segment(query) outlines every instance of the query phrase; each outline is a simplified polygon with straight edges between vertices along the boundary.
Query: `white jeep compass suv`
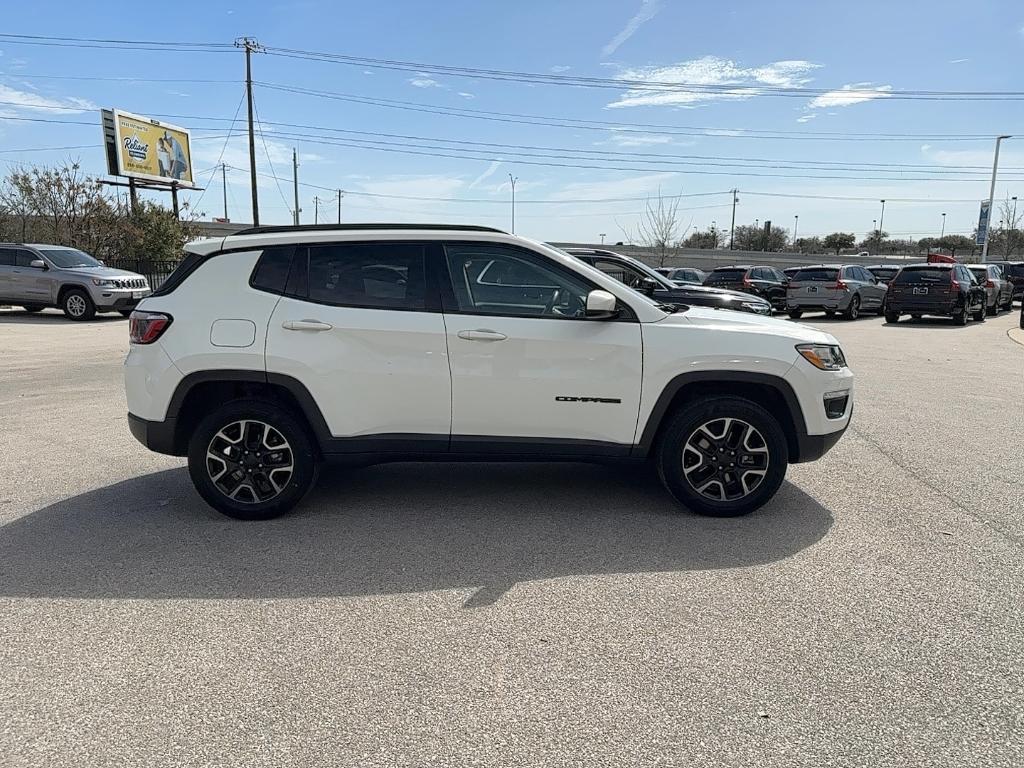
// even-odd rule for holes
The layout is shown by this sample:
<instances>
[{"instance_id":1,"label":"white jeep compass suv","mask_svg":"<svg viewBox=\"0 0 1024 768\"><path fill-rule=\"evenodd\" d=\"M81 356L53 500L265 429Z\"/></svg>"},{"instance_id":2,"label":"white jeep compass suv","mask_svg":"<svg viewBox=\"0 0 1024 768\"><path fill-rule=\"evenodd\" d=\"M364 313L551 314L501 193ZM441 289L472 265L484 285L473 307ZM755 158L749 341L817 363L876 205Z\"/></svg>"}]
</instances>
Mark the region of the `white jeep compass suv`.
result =
<instances>
[{"instance_id":1,"label":"white jeep compass suv","mask_svg":"<svg viewBox=\"0 0 1024 768\"><path fill-rule=\"evenodd\" d=\"M816 460L841 438L852 413L853 376L834 337L800 324L727 310L662 306L591 266L548 246L483 226L357 225L262 227L190 244L178 270L130 316L131 349L125 364L129 425L136 438L153 451L186 457L196 490L216 509L235 518L268 519L288 511L311 489L322 461L495 460L654 461L665 485L680 503L701 514L728 516L750 512L773 498L790 463Z\"/></svg>"}]
</instances>

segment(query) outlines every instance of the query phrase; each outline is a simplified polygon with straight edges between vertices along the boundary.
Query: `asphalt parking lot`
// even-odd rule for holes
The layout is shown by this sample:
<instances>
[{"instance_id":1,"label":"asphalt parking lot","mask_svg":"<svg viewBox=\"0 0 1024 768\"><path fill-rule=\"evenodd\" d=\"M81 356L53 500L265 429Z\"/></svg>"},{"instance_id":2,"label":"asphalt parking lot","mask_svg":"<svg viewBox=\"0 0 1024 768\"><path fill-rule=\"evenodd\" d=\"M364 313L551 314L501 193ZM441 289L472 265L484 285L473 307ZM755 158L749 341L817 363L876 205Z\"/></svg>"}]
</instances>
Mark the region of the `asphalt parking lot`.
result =
<instances>
[{"instance_id":1,"label":"asphalt parking lot","mask_svg":"<svg viewBox=\"0 0 1024 768\"><path fill-rule=\"evenodd\" d=\"M849 322L804 317L838 336L858 377L854 424L836 448L818 463L793 467L774 502L746 519L714 520L679 513L651 472L582 465L399 464L326 473L298 513L268 523L235 523L206 508L192 488L181 460L150 454L127 433L120 363L127 350L127 327L119 316L76 325L49 311L39 315L0 311L0 764L7 766L609 765L748 766L1018 766L1024 763L1024 347L1009 336L1018 312L960 328L938 321L885 326L879 317Z\"/></svg>"}]
</instances>

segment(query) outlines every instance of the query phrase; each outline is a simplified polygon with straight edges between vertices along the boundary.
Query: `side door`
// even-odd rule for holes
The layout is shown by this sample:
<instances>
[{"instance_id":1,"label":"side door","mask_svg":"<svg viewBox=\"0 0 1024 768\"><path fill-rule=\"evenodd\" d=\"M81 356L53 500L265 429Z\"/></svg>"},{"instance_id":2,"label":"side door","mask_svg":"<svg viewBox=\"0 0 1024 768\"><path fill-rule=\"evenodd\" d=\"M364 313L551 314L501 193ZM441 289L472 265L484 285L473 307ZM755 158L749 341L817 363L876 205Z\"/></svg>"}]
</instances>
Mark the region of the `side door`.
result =
<instances>
[{"instance_id":1,"label":"side door","mask_svg":"<svg viewBox=\"0 0 1024 768\"><path fill-rule=\"evenodd\" d=\"M51 287L53 280L48 270L32 266L32 261L42 261L41 257L35 253L26 249L16 249L15 254L15 266L13 272L12 281L15 297L25 301L34 302L38 304L48 304L53 300Z\"/></svg>"},{"instance_id":2,"label":"side door","mask_svg":"<svg viewBox=\"0 0 1024 768\"><path fill-rule=\"evenodd\" d=\"M447 452L451 417L451 383L437 275L440 245L428 242L384 241L328 243L297 247L292 262L286 290L272 313L267 330L266 372L293 377L306 387L323 415L332 439L331 451L341 453L405 451Z\"/></svg>"},{"instance_id":3,"label":"side door","mask_svg":"<svg viewBox=\"0 0 1024 768\"><path fill-rule=\"evenodd\" d=\"M450 242L445 244L445 274L442 287L452 379L452 450L461 452L581 454L592 455L626 454L633 442L638 418L642 369L642 328L630 309L622 304L619 318L602 320L585 318L586 295L597 287L579 273L541 253L518 246L492 243ZM524 299L516 306L492 303L489 286L481 285L480 274L488 264L501 265L501 275L525 286L545 286L543 294ZM516 296L528 295L512 282L505 287Z\"/></svg>"},{"instance_id":4,"label":"side door","mask_svg":"<svg viewBox=\"0 0 1024 768\"><path fill-rule=\"evenodd\" d=\"M871 275L863 268L859 266L847 267L858 287L862 298L862 306L866 308L877 308L881 303L881 295L876 286Z\"/></svg>"}]
</instances>

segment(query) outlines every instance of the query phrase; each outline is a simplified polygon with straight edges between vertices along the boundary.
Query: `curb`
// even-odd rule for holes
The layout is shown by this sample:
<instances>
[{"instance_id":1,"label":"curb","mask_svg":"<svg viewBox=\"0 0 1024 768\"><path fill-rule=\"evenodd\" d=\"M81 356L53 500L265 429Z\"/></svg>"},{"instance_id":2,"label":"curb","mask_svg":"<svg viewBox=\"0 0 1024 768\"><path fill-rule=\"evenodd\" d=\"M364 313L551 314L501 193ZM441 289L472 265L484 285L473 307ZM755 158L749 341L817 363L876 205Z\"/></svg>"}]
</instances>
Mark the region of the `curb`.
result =
<instances>
[{"instance_id":1,"label":"curb","mask_svg":"<svg viewBox=\"0 0 1024 768\"><path fill-rule=\"evenodd\" d=\"M1023 346L1024 346L1024 329L1012 328L1007 331L1007 336L1013 341Z\"/></svg>"}]
</instances>

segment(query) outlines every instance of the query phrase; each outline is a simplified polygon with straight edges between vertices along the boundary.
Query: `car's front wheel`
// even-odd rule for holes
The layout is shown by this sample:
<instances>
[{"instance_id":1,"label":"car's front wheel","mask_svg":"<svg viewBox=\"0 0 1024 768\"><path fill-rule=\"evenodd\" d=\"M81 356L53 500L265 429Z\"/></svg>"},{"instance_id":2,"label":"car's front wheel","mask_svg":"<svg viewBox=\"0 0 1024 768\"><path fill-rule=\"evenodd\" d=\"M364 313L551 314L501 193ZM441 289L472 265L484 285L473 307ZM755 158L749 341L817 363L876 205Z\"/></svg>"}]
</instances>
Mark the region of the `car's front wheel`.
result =
<instances>
[{"instance_id":1,"label":"car's front wheel","mask_svg":"<svg viewBox=\"0 0 1024 768\"><path fill-rule=\"evenodd\" d=\"M40 312L44 309L44 305L24 305L23 308L25 312L32 313Z\"/></svg>"},{"instance_id":2,"label":"car's front wheel","mask_svg":"<svg viewBox=\"0 0 1024 768\"><path fill-rule=\"evenodd\" d=\"M788 314L790 318L796 320L801 318L803 313L801 309L789 309Z\"/></svg>"},{"instance_id":3,"label":"car's front wheel","mask_svg":"<svg viewBox=\"0 0 1024 768\"><path fill-rule=\"evenodd\" d=\"M190 475L197 490L207 503L229 517L247 520L265 520L285 514L299 502L315 482L318 466L316 449L305 425L289 411L273 403L254 400L238 400L226 404L203 419L192 435L188 449L188 463Z\"/></svg>"},{"instance_id":4,"label":"car's front wheel","mask_svg":"<svg viewBox=\"0 0 1024 768\"><path fill-rule=\"evenodd\" d=\"M67 291L62 298L61 303L61 307L65 315L72 320L79 321L90 320L95 316L96 308L94 303L86 291L78 288L74 288Z\"/></svg>"},{"instance_id":5,"label":"car's front wheel","mask_svg":"<svg viewBox=\"0 0 1024 768\"><path fill-rule=\"evenodd\" d=\"M656 461L661 479L677 501L698 514L728 517L750 513L770 500L781 486L788 464L788 449L785 435L778 421L760 405L742 397L722 396L704 399L681 408L671 416L660 440Z\"/></svg>"}]
</instances>

